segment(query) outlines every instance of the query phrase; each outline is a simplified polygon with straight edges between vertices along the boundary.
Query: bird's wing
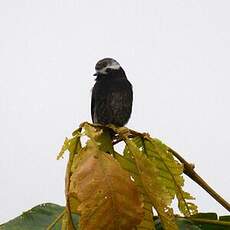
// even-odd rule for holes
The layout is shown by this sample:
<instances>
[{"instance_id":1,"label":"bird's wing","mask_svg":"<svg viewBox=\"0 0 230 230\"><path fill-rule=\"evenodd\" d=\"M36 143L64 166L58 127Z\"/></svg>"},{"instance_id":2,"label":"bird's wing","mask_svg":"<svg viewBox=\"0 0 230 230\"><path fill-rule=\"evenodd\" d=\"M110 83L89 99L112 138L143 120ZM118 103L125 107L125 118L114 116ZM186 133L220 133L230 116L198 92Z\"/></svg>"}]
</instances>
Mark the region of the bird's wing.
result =
<instances>
[{"instance_id":1,"label":"bird's wing","mask_svg":"<svg viewBox=\"0 0 230 230\"><path fill-rule=\"evenodd\" d=\"M109 97L108 98L109 102L107 103L112 107L110 108L114 108L114 110L125 109L126 107L130 107L132 103L132 93L128 90L122 90L124 91L111 92Z\"/></svg>"},{"instance_id":2,"label":"bird's wing","mask_svg":"<svg viewBox=\"0 0 230 230\"><path fill-rule=\"evenodd\" d=\"M110 108L111 117L115 118L122 123L124 122L126 123L130 116L132 108L132 99L133 101L132 87L127 88L117 91L113 91L109 93L111 94L107 97L107 104L108 108Z\"/></svg>"}]
</instances>

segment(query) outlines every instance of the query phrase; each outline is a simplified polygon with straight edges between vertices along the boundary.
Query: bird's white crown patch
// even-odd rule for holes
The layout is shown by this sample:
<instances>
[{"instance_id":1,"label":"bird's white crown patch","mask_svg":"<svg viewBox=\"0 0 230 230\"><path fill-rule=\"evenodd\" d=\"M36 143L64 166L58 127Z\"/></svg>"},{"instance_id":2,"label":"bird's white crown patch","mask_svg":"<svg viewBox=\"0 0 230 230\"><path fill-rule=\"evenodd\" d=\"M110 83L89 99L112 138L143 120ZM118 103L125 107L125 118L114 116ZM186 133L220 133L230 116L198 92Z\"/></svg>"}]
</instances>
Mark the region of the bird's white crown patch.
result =
<instances>
[{"instance_id":1,"label":"bird's white crown patch","mask_svg":"<svg viewBox=\"0 0 230 230\"><path fill-rule=\"evenodd\" d=\"M115 60L111 58L106 58L101 60L97 63L96 68L96 72L98 73L107 74L106 70L109 69L118 70L120 68L120 64Z\"/></svg>"}]
</instances>

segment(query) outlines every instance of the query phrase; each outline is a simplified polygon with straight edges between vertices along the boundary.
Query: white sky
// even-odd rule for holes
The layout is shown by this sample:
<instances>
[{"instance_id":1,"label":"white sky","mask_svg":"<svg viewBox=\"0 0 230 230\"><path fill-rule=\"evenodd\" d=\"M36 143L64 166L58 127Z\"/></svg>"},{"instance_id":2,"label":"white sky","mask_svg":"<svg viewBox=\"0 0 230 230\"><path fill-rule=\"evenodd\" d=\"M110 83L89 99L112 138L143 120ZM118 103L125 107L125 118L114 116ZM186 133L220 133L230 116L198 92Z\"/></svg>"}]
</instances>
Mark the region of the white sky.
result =
<instances>
[{"instance_id":1,"label":"white sky","mask_svg":"<svg viewBox=\"0 0 230 230\"><path fill-rule=\"evenodd\" d=\"M142 131L148 131L182 154L189 161L195 163L197 172L227 200L230 200L230 175L229 170L230 154L229 149L230 137L229 133L230 101L230 70L229 66L230 56L230 1L198 0L163 0L159 1L127 0L108 1L70 0L61 1L53 0L0 0L0 145L1 149L0 172L0 224L18 215L23 211L43 202L52 202L64 205L64 178L67 154L65 160L55 161L56 155L62 144L65 136L70 136L72 131L82 122L86 120L90 121L90 90L94 83L94 65L100 58L113 57L123 66L129 79L133 84L135 97L132 117L127 127ZM186 177L188 184L186 189L196 196L200 211L212 211L221 214L227 214L226 210L219 205L206 193Z\"/></svg>"}]
</instances>

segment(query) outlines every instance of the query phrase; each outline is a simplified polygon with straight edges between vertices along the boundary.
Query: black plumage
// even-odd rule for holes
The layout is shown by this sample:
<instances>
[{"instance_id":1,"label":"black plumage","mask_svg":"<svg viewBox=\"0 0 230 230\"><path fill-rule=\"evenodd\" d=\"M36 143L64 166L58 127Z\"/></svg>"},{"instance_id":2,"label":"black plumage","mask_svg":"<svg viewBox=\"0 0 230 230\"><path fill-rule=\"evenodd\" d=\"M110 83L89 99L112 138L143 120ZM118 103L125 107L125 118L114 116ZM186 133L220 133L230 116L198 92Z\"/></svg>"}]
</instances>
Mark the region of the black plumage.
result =
<instances>
[{"instance_id":1,"label":"black plumage","mask_svg":"<svg viewBox=\"0 0 230 230\"><path fill-rule=\"evenodd\" d=\"M117 126L124 126L128 121L130 117L132 109L133 93L131 84L128 80L124 71L117 61L110 58L106 58L101 60L97 63L95 68L96 70L96 82L92 90L91 107L91 113L92 119L94 123L98 123L104 125L109 124L113 124Z\"/></svg>"}]
</instances>

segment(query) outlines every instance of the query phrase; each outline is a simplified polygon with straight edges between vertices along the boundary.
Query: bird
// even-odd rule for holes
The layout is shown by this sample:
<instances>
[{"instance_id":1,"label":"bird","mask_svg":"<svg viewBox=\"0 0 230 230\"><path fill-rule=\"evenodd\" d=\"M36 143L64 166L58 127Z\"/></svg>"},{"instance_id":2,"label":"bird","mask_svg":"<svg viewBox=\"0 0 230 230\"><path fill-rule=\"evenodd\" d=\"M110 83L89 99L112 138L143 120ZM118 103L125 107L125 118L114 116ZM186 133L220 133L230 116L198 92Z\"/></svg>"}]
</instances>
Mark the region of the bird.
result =
<instances>
[{"instance_id":1,"label":"bird","mask_svg":"<svg viewBox=\"0 0 230 230\"><path fill-rule=\"evenodd\" d=\"M93 75L96 76L95 83L92 89L91 104L91 115L93 123L104 125L112 124L116 126L121 127L125 125L128 121L131 115L132 110L133 98L133 92L132 85L127 78L125 72L121 66L117 61L112 58L105 58L98 61L95 66L96 73Z\"/></svg>"}]
</instances>

